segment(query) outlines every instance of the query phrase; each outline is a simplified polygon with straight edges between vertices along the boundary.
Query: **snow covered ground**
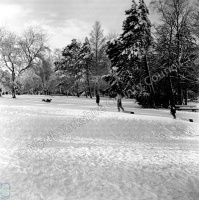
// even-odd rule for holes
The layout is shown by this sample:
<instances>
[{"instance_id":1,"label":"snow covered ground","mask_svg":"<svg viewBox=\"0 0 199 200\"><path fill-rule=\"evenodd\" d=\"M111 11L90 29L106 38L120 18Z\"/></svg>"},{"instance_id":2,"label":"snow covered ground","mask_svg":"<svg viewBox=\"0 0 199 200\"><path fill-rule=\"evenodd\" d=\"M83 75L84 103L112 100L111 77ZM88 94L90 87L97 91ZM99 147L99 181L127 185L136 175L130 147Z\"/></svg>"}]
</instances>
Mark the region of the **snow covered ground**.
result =
<instances>
[{"instance_id":1,"label":"snow covered ground","mask_svg":"<svg viewBox=\"0 0 199 200\"><path fill-rule=\"evenodd\" d=\"M129 100L124 101L124 108L135 111L135 115L115 112L116 108L113 102L102 101L102 108L94 113L96 106L94 99L79 99L75 97L53 97L52 103L41 102L42 96L20 96L15 100L7 96L0 99L0 134L1 138L0 151L0 183L10 183L10 200L16 200L108 200L199 200L199 132L198 113L188 112L181 112L177 115L181 119L173 120L168 110L160 110L140 109L134 103L131 109ZM51 140L45 140L49 134L57 136ZM193 123L183 119L194 119ZM84 121L74 123L84 117Z\"/></svg>"}]
</instances>

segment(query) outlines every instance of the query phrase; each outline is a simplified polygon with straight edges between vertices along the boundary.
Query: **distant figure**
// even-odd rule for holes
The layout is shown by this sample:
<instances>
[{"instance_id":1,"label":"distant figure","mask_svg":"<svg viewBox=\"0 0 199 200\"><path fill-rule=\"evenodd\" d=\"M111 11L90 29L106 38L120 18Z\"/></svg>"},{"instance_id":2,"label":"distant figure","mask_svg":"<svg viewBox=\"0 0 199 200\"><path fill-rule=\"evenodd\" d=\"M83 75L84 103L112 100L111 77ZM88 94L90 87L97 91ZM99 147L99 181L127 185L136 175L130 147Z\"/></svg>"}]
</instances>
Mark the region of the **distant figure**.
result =
<instances>
[{"instance_id":1,"label":"distant figure","mask_svg":"<svg viewBox=\"0 0 199 200\"><path fill-rule=\"evenodd\" d=\"M100 100L100 97L98 91L96 91L96 102L99 107Z\"/></svg>"},{"instance_id":2,"label":"distant figure","mask_svg":"<svg viewBox=\"0 0 199 200\"><path fill-rule=\"evenodd\" d=\"M120 107L124 113L124 108L122 106L122 94L121 93L117 93L117 98L116 96L117 104L118 112L120 112Z\"/></svg>"},{"instance_id":3,"label":"distant figure","mask_svg":"<svg viewBox=\"0 0 199 200\"><path fill-rule=\"evenodd\" d=\"M47 88L44 88L44 94L47 95Z\"/></svg>"},{"instance_id":4,"label":"distant figure","mask_svg":"<svg viewBox=\"0 0 199 200\"><path fill-rule=\"evenodd\" d=\"M0 88L0 98L2 95L1 96L2 91L2 88Z\"/></svg>"},{"instance_id":5,"label":"distant figure","mask_svg":"<svg viewBox=\"0 0 199 200\"><path fill-rule=\"evenodd\" d=\"M170 111L171 115L175 118L173 119L176 119L176 111L175 106L171 106Z\"/></svg>"},{"instance_id":6,"label":"distant figure","mask_svg":"<svg viewBox=\"0 0 199 200\"><path fill-rule=\"evenodd\" d=\"M42 101L47 102L51 102L52 99L42 99Z\"/></svg>"}]
</instances>

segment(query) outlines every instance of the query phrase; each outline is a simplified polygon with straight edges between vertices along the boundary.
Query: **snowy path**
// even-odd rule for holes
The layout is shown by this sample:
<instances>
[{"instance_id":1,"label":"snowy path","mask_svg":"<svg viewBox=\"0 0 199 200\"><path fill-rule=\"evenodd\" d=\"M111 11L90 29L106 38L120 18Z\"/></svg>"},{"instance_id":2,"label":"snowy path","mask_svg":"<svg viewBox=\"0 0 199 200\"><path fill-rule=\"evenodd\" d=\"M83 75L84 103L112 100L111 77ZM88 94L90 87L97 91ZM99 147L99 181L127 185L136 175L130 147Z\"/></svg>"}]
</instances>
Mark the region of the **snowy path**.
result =
<instances>
[{"instance_id":1,"label":"snowy path","mask_svg":"<svg viewBox=\"0 0 199 200\"><path fill-rule=\"evenodd\" d=\"M25 158L19 158L18 150L23 148L27 149L27 145L40 140L51 131L55 131L58 126L71 124L75 117L80 118L86 110L89 103L85 104L84 109L70 109L70 106L66 107L57 107L56 104L51 104L42 106L23 103L23 105L6 103L0 100L0 132L1 136L0 155L0 182L9 182L11 189L10 200L96 200L120 200L199 200L199 124L163 117L154 116L134 115L106 111L101 113L83 125L74 129L71 133L59 138L55 141L49 143L41 149L38 149L33 152L27 150Z\"/></svg>"}]
</instances>

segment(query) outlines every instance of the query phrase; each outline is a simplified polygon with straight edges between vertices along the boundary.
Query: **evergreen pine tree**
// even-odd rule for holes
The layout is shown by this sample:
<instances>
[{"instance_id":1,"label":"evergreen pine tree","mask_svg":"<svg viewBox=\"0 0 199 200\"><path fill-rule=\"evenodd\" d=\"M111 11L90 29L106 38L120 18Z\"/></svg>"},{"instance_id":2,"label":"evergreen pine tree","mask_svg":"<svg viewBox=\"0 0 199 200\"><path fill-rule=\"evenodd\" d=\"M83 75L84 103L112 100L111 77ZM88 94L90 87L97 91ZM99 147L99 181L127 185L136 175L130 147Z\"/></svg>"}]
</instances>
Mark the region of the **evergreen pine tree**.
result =
<instances>
[{"instance_id":1,"label":"evergreen pine tree","mask_svg":"<svg viewBox=\"0 0 199 200\"><path fill-rule=\"evenodd\" d=\"M80 80L82 77L82 68L80 64L79 63L79 54L81 46L81 43L79 42L75 39L73 39L71 43L72 44L67 45L66 49L65 47L62 53L63 58L59 64L57 66L57 70L58 70L64 74L66 78L70 79L71 85L71 87L73 87L75 91L77 96L79 97L81 91L80 90L80 83L79 85Z\"/></svg>"},{"instance_id":2,"label":"evergreen pine tree","mask_svg":"<svg viewBox=\"0 0 199 200\"><path fill-rule=\"evenodd\" d=\"M118 39L112 41L108 43L107 53L112 64L112 69L114 73L111 75L104 77L106 80L108 79L112 80L111 87L116 89L115 85L119 85L123 91L131 89L133 85L137 84L138 80L143 73L150 77L150 73L148 64L147 59L148 50L150 46L152 41L151 32L151 24L148 18L149 12L143 0L140 0L138 4L133 0L131 8L125 12L127 16L126 20L123 23L123 32ZM150 89L151 94L155 93L152 86ZM113 76L116 77L118 78L113 78Z\"/></svg>"},{"instance_id":3,"label":"evergreen pine tree","mask_svg":"<svg viewBox=\"0 0 199 200\"><path fill-rule=\"evenodd\" d=\"M93 62L93 58L94 56L92 52L90 43L87 37L86 37L84 42L80 50L79 55L79 63L82 67L83 71L83 76L85 77L88 93L90 97L91 99L92 97L90 81L93 71L92 70Z\"/></svg>"}]
</instances>

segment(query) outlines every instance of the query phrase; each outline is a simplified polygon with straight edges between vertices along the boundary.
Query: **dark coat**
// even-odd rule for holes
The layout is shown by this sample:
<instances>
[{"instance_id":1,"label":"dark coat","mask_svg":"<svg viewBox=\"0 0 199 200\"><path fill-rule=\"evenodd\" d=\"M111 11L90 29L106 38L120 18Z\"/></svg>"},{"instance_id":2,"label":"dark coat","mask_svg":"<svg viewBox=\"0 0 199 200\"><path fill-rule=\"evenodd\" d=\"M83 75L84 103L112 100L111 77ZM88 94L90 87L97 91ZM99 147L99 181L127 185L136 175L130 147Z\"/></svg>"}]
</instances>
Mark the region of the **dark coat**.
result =
<instances>
[{"instance_id":1,"label":"dark coat","mask_svg":"<svg viewBox=\"0 0 199 200\"><path fill-rule=\"evenodd\" d=\"M100 97L98 93L96 96L96 103L99 103L100 101Z\"/></svg>"}]
</instances>

